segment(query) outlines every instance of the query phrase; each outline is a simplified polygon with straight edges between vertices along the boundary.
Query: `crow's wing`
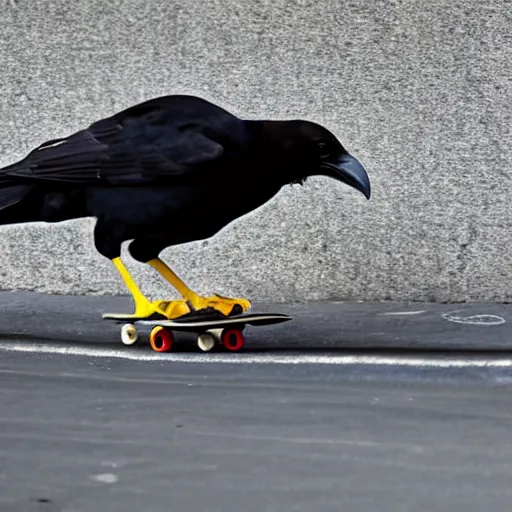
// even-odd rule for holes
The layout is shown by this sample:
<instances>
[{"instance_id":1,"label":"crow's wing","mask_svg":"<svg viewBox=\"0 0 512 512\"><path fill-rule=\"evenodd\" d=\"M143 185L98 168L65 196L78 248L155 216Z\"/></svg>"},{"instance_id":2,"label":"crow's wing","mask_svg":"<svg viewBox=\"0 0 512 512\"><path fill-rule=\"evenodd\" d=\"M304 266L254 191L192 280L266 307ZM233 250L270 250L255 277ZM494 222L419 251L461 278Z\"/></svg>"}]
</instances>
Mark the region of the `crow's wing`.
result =
<instances>
[{"instance_id":1,"label":"crow's wing","mask_svg":"<svg viewBox=\"0 0 512 512\"><path fill-rule=\"evenodd\" d=\"M75 133L68 137L46 142L31 152L21 161L2 170L3 176L30 181L52 181L72 183L113 185L142 184L157 180L171 183L178 178L193 178L195 172L218 160L224 153L224 146L211 138L212 127L221 125L226 130L226 124L234 123L238 129L239 120L220 110L212 114L211 110L203 117L196 111L194 116L176 115L176 107L169 108L157 102L152 105L148 102L138 110L134 108L95 123L88 128ZM220 117L212 124L212 119L215 115Z\"/></svg>"}]
</instances>

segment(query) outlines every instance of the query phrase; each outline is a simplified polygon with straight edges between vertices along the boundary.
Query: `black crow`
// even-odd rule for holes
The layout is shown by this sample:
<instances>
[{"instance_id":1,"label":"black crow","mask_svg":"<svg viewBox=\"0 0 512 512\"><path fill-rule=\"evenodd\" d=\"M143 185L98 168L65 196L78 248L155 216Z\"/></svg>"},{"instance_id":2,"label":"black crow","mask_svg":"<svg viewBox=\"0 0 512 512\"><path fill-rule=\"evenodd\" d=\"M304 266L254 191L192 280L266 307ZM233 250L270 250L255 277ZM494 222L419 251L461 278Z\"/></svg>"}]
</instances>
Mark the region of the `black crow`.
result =
<instances>
[{"instance_id":1,"label":"black crow","mask_svg":"<svg viewBox=\"0 0 512 512\"><path fill-rule=\"evenodd\" d=\"M158 256L167 247L211 237L233 220L257 208L271 199L287 184L302 183L310 176L323 175L336 179L362 192L366 198L370 198L370 181L362 164L347 152L334 135L318 124L302 120L275 121L242 119L201 98L184 95L174 95L151 99L93 123L87 128L65 137L44 142L20 161L0 170L0 224L35 222L51 223L86 217L96 217L94 232L95 248L114 263L134 299L135 310L125 318L161 317L174 318L196 311L214 311L226 316L247 311L251 306L249 300L218 296L202 297L190 289ZM151 302L143 295L120 259L122 243L130 239L129 254L136 260L148 264L161 274L182 296L183 300Z\"/></svg>"}]
</instances>

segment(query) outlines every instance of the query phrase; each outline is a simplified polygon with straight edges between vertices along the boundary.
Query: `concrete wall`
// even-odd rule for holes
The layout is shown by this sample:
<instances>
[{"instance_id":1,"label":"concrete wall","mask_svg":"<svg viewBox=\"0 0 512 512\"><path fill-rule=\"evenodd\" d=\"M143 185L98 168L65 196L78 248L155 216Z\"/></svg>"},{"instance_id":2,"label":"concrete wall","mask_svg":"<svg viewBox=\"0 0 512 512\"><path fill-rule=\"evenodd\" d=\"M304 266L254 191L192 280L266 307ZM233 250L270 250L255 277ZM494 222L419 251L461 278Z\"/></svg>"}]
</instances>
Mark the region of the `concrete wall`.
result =
<instances>
[{"instance_id":1,"label":"concrete wall","mask_svg":"<svg viewBox=\"0 0 512 512\"><path fill-rule=\"evenodd\" d=\"M45 140L70 133L103 116L154 96L172 93L194 93L214 101L240 115L255 118L307 118L327 125L366 166L372 179L373 197L370 203L353 190L317 177L304 187L289 188L260 210L233 224L209 242L192 244L167 251L164 258L198 291L250 296L254 300L379 299L445 300L484 299L499 300L512 298L511 162L511 134L512 92L510 60L512 41L512 8L508 0L438 0L350 1L320 0L131 0L127 1L3 0L0 19L0 165L11 163ZM92 244L92 219L54 226L38 225L0 228L0 288L69 293L126 293L109 261L96 254ZM151 297L176 295L152 272L129 260L129 265Z\"/></svg>"}]
</instances>

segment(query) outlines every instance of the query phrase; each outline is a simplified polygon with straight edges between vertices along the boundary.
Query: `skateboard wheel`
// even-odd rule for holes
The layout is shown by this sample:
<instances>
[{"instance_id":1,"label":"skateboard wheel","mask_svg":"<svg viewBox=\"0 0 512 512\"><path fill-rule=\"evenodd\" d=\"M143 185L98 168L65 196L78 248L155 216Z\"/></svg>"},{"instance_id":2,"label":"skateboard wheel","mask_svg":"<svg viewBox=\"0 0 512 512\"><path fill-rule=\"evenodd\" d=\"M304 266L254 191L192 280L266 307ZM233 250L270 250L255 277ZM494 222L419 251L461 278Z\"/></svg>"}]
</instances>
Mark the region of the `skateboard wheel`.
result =
<instances>
[{"instance_id":1,"label":"skateboard wheel","mask_svg":"<svg viewBox=\"0 0 512 512\"><path fill-rule=\"evenodd\" d=\"M197 344L200 349L205 352L212 350L215 345L216 338L211 334L209 333L204 333L200 335L199 335L197 340Z\"/></svg>"},{"instance_id":2,"label":"skateboard wheel","mask_svg":"<svg viewBox=\"0 0 512 512\"><path fill-rule=\"evenodd\" d=\"M214 337L215 341L220 343L221 339L222 333L224 330L224 328L213 328L215 329L210 329L206 332Z\"/></svg>"},{"instance_id":3,"label":"skateboard wheel","mask_svg":"<svg viewBox=\"0 0 512 512\"><path fill-rule=\"evenodd\" d=\"M136 330L133 324L126 324L122 326L121 331L121 339L122 343L126 345L130 345L134 344L137 340L138 339L138 335Z\"/></svg>"},{"instance_id":4,"label":"skateboard wheel","mask_svg":"<svg viewBox=\"0 0 512 512\"><path fill-rule=\"evenodd\" d=\"M237 351L243 348L244 344L244 338L243 334L241 330L233 329L227 329L222 332L221 337L221 342L224 347L228 350L233 351Z\"/></svg>"},{"instance_id":5,"label":"skateboard wheel","mask_svg":"<svg viewBox=\"0 0 512 512\"><path fill-rule=\"evenodd\" d=\"M171 350L174 341L171 332L167 330L161 326L156 326L158 327L153 328L150 334L150 345L153 350L157 352L167 352Z\"/></svg>"}]
</instances>

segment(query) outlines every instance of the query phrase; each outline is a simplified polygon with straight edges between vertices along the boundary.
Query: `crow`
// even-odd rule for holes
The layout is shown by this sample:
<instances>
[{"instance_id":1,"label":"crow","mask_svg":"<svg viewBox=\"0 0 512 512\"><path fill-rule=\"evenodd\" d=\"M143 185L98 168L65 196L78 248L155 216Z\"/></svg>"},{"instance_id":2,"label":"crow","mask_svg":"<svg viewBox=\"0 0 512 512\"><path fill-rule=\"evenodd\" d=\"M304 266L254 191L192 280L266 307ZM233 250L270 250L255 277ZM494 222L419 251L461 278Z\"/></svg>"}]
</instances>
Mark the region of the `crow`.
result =
<instances>
[{"instance_id":1,"label":"crow","mask_svg":"<svg viewBox=\"0 0 512 512\"><path fill-rule=\"evenodd\" d=\"M66 137L46 141L34 149L21 160L0 170L0 225L34 222L53 223L88 217L95 218L94 241L96 250L111 261L120 274L134 301L134 313L121 315L126 318L175 318L196 312L206 311L225 316L244 313L252 306L248 299L224 297L216 294L205 298L191 290L159 256L167 247L212 237L232 221L256 209L273 198L285 185L302 184L310 176L327 176L353 187L369 199L371 195L370 181L364 166L347 151L332 133L318 124L303 120L259 120L243 119L204 99L190 95L168 95L147 100L94 123ZM182 300L149 300L140 290L121 259L121 245L129 240L128 251L135 260L152 267L180 293Z\"/></svg>"}]
</instances>

